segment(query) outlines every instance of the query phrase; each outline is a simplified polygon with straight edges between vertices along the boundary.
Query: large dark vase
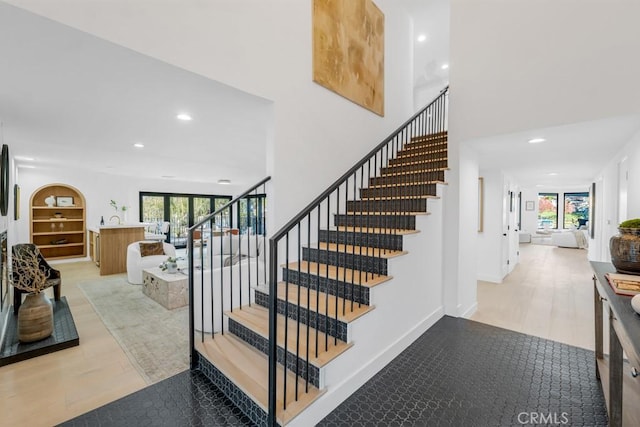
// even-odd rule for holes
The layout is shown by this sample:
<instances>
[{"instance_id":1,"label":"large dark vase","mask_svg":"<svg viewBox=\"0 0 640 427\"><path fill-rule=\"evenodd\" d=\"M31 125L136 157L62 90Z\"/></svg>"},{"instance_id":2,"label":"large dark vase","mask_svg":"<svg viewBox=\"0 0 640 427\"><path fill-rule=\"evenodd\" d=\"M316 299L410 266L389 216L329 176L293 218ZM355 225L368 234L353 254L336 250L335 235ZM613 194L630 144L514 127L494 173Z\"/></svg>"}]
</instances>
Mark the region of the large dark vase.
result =
<instances>
[{"instance_id":1,"label":"large dark vase","mask_svg":"<svg viewBox=\"0 0 640 427\"><path fill-rule=\"evenodd\" d=\"M640 229L634 228L618 228L620 234L610 238L610 250L612 262L618 272L628 274L640 275Z\"/></svg>"}]
</instances>

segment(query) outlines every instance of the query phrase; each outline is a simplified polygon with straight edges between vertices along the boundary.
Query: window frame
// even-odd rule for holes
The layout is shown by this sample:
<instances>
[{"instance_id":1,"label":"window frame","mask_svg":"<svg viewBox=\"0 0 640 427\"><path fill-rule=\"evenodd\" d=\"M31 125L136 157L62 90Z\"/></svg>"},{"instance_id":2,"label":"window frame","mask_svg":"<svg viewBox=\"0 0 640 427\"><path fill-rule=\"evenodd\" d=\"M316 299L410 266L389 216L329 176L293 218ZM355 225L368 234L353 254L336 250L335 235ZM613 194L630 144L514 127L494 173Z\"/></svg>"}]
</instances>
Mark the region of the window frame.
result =
<instances>
[{"instance_id":1,"label":"window frame","mask_svg":"<svg viewBox=\"0 0 640 427\"><path fill-rule=\"evenodd\" d=\"M549 228L554 229L558 229L559 223L558 219L559 215L558 209L559 209L558 203L559 201L559 193L544 192L542 193L538 193L538 210L537 219L539 223L540 221L540 212L541 214L539 207L541 197L550 196L554 196L556 201L555 210L556 215L555 216L555 226ZM544 229L544 227L540 228L538 225L538 229Z\"/></svg>"}]
</instances>

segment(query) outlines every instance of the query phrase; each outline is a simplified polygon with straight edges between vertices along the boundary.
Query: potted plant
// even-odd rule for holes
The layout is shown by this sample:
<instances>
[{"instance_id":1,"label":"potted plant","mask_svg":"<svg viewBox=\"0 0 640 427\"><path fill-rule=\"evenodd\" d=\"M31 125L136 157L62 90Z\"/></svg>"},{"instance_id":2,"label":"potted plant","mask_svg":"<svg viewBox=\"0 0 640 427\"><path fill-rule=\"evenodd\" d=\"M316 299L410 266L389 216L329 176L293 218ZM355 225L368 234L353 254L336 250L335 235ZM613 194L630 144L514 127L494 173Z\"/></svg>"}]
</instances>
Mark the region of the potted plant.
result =
<instances>
[{"instance_id":1,"label":"potted plant","mask_svg":"<svg viewBox=\"0 0 640 427\"><path fill-rule=\"evenodd\" d=\"M34 342L45 338L51 335L53 331L53 308L51 302L42 291L47 287L48 273L40 263L37 250L30 250L27 246L18 250L14 250L12 254L12 285L28 294L18 310L18 339L22 342Z\"/></svg>"},{"instance_id":2,"label":"potted plant","mask_svg":"<svg viewBox=\"0 0 640 427\"><path fill-rule=\"evenodd\" d=\"M623 221L618 228L620 234L612 237L610 240L610 250L612 262L618 272L628 274L640 275L640 218Z\"/></svg>"},{"instance_id":3,"label":"potted plant","mask_svg":"<svg viewBox=\"0 0 640 427\"><path fill-rule=\"evenodd\" d=\"M168 257L167 260L162 263L159 267L160 267L162 271L165 271L172 274L177 272L177 258L175 257Z\"/></svg>"}]
</instances>

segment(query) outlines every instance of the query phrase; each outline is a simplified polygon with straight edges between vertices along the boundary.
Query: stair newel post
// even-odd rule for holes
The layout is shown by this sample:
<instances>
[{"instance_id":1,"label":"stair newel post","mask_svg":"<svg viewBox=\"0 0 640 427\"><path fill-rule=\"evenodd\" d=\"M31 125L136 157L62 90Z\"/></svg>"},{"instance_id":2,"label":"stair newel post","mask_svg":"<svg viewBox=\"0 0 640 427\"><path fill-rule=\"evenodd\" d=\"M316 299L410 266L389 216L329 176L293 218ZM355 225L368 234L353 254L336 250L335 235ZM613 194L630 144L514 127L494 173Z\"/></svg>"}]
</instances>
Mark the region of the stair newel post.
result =
<instances>
[{"instance_id":1,"label":"stair newel post","mask_svg":"<svg viewBox=\"0 0 640 427\"><path fill-rule=\"evenodd\" d=\"M327 223L326 227L328 231L330 228L330 195L328 195L326 199L327 203L327 217L326 215ZM325 331L329 330L328 329L328 309L329 299L325 297L325 317L324 319ZM327 291L328 293L329 281L329 263L326 263L326 273ZM329 350L328 349L328 334L325 333L325 351Z\"/></svg>"},{"instance_id":2,"label":"stair newel post","mask_svg":"<svg viewBox=\"0 0 640 427\"><path fill-rule=\"evenodd\" d=\"M343 270L346 270L347 266L346 257L346 245L345 250L341 255L340 249L339 238L336 242L336 259L338 268L336 272L336 278L338 282L340 280L339 267L342 265ZM340 214L340 186L338 186L336 190L336 211L339 216ZM335 312L336 320L337 322L338 308L338 298L335 298ZM336 287L336 294L339 294L339 285L337 282ZM337 337L334 337L334 345L337 344ZM340 256L342 255L343 263L340 262ZM329 330L327 328L324 332L328 334ZM338 234L335 235L338 236ZM328 318L328 312L327 315Z\"/></svg>"},{"instance_id":3,"label":"stair newel post","mask_svg":"<svg viewBox=\"0 0 640 427\"><path fill-rule=\"evenodd\" d=\"M309 377L309 347L311 315L311 310L310 297L311 291L309 263L307 263L307 272L306 272L309 283L308 282L307 297L307 313L306 320L307 318L306 327L306 346L305 385L305 392L308 393ZM310 249L311 246L311 210L307 216L307 244ZM297 286L301 286L301 282L299 281ZM319 293L319 288L316 292L317 296ZM316 313L318 309L318 307L316 303Z\"/></svg>"},{"instance_id":4,"label":"stair newel post","mask_svg":"<svg viewBox=\"0 0 640 427\"><path fill-rule=\"evenodd\" d=\"M316 274L314 275L316 282L316 303L315 326L315 357L318 358L319 336L319 319L320 303L319 299L320 291L320 272L319 265L317 265L316 270ZM321 219L321 204L318 204L317 211L317 216L316 220L318 241L319 242L319 239L321 227L320 225ZM308 274L308 281L307 285L311 290L311 278ZM308 270L310 267L310 262L307 262ZM328 292L327 287L324 289ZM317 245L319 249L319 243Z\"/></svg>"},{"instance_id":5,"label":"stair newel post","mask_svg":"<svg viewBox=\"0 0 640 427\"><path fill-rule=\"evenodd\" d=\"M197 353L195 349L194 335L195 331L194 324L195 320L193 306L194 308L194 291L193 293L194 286L194 265L193 256L188 256L188 268L189 276L188 274L189 297L189 343L190 365L190 369L193 370L197 367ZM190 229L188 235L187 247L190 254L193 254L193 233Z\"/></svg>"},{"instance_id":6,"label":"stair newel post","mask_svg":"<svg viewBox=\"0 0 640 427\"><path fill-rule=\"evenodd\" d=\"M355 277L354 271L352 268L351 277L350 297L351 303L351 311L353 311L354 305L354 301L355 285L354 287ZM354 171L353 180L353 200L356 201L357 199L357 171ZM358 241L360 244L362 241L362 226L359 230L359 235L356 231L355 225L353 228L354 243L357 235L359 236ZM355 244L352 249L352 255L355 259ZM346 297L346 295L343 296Z\"/></svg>"},{"instance_id":7,"label":"stair newel post","mask_svg":"<svg viewBox=\"0 0 640 427\"><path fill-rule=\"evenodd\" d=\"M273 239L269 240L269 329L268 378L268 426L277 426L276 414L277 396L277 392L276 388L277 380L276 376L277 372L277 279L278 257L278 242Z\"/></svg>"},{"instance_id":8,"label":"stair newel post","mask_svg":"<svg viewBox=\"0 0 640 427\"><path fill-rule=\"evenodd\" d=\"M285 290L284 323L284 362L285 369L283 369L283 410L286 410L287 401L286 397L287 381L286 357L288 349L288 336L289 302L289 280L285 280ZM285 239L285 265L289 266L289 231L286 232ZM273 308L274 312L274 316L277 316L278 307L277 298ZM275 335L273 337L277 344L277 330Z\"/></svg>"},{"instance_id":9,"label":"stair newel post","mask_svg":"<svg viewBox=\"0 0 640 427\"><path fill-rule=\"evenodd\" d=\"M301 300L301 286L297 286L296 309L296 349L295 372L296 376L295 391L295 401L298 401L298 389L299 365L300 333L300 313L302 301ZM300 221L297 225L297 241L296 256L298 260L298 277L301 277L301 264L300 260L302 260L301 246L301 225ZM285 368L286 366L286 351L285 353Z\"/></svg>"}]
</instances>

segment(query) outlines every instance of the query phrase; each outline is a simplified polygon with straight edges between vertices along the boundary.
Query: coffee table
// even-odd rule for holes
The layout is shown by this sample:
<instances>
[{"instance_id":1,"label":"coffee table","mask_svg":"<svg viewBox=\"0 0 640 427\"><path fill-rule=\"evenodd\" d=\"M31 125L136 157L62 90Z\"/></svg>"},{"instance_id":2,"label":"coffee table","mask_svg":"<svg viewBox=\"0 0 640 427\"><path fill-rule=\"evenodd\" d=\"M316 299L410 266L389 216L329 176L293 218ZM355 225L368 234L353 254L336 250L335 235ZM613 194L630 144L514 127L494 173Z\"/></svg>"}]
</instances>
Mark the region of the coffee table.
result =
<instances>
[{"instance_id":1,"label":"coffee table","mask_svg":"<svg viewBox=\"0 0 640 427\"><path fill-rule=\"evenodd\" d=\"M142 290L144 294L168 309L173 309L184 306L188 304L188 277L181 272L171 273L164 272L158 267L143 269L143 281Z\"/></svg>"}]
</instances>

